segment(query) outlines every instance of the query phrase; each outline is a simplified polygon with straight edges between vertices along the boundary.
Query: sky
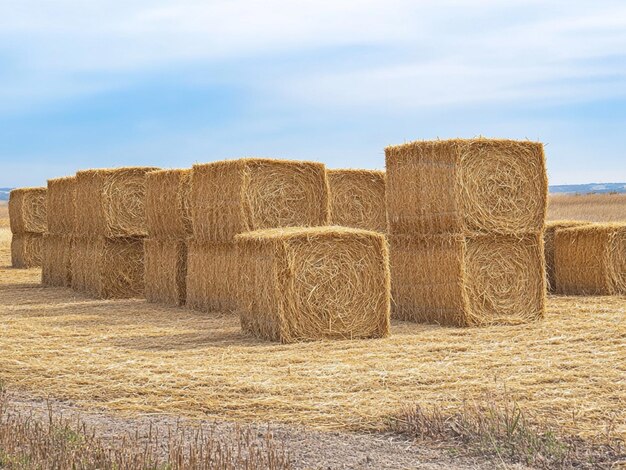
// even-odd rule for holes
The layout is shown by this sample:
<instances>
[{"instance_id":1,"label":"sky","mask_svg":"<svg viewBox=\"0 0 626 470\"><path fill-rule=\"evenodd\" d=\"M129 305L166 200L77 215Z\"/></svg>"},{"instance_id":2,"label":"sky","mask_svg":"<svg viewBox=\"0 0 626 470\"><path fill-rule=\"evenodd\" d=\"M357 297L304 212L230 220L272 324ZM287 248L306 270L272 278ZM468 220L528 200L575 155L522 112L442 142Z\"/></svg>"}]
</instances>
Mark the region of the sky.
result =
<instances>
[{"instance_id":1,"label":"sky","mask_svg":"<svg viewBox=\"0 0 626 470\"><path fill-rule=\"evenodd\" d=\"M551 184L626 181L626 1L497 0L472 1L448 0L176 0L0 0L0 187L43 185L48 178L67 175L84 168L145 165L173 168L228 158L255 156L322 161L332 168L384 168L384 147L413 140L479 136L536 140L544 142Z\"/></svg>"}]
</instances>

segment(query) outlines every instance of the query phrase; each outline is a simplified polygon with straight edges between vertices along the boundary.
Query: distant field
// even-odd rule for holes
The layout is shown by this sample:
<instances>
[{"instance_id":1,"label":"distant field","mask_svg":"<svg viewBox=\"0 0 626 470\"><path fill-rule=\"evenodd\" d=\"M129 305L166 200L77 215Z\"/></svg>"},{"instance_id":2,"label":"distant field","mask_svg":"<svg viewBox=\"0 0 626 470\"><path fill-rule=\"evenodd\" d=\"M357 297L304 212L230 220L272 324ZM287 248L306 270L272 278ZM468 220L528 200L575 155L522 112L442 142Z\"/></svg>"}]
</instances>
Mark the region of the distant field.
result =
<instances>
[{"instance_id":1,"label":"distant field","mask_svg":"<svg viewBox=\"0 0 626 470\"><path fill-rule=\"evenodd\" d=\"M626 194L592 194L570 195L551 195L549 200L548 217L549 220L583 220L601 222L605 222L626 221Z\"/></svg>"},{"instance_id":2,"label":"distant field","mask_svg":"<svg viewBox=\"0 0 626 470\"><path fill-rule=\"evenodd\" d=\"M7 202L1 201L0 202L0 227L8 227L9 225L8 204Z\"/></svg>"}]
</instances>

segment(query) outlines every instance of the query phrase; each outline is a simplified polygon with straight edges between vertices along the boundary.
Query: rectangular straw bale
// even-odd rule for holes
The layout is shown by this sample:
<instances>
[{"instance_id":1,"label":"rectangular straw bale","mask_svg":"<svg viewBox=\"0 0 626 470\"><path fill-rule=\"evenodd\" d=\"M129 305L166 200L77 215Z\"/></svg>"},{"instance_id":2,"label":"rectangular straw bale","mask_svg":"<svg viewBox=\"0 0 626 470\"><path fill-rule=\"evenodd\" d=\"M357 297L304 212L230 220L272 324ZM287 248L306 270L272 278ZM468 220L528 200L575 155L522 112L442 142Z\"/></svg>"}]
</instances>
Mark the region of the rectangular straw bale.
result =
<instances>
[{"instance_id":1,"label":"rectangular straw bale","mask_svg":"<svg viewBox=\"0 0 626 470\"><path fill-rule=\"evenodd\" d=\"M191 199L193 234L196 241L232 242L235 235L245 231L275 227L294 226L312 226L327 225L329 221L329 193L325 167L322 163L249 158L245 159L223 161L193 166Z\"/></svg>"},{"instance_id":2,"label":"rectangular straw bale","mask_svg":"<svg viewBox=\"0 0 626 470\"><path fill-rule=\"evenodd\" d=\"M69 235L73 233L75 220L75 210L76 176L65 177L49 179L47 183L47 233L55 235Z\"/></svg>"},{"instance_id":3,"label":"rectangular straw bale","mask_svg":"<svg viewBox=\"0 0 626 470\"><path fill-rule=\"evenodd\" d=\"M43 239L42 279L42 284L48 286L71 287L71 256L73 245L73 237L70 235L62 235L44 234Z\"/></svg>"},{"instance_id":4,"label":"rectangular straw bale","mask_svg":"<svg viewBox=\"0 0 626 470\"><path fill-rule=\"evenodd\" d=\"M545 287L543 241L540 233L521 236L486 235L469 237L461 235L438 235L421 237L397 236L390 237L392 283L393 316L398 319L452 326L478 326L500 324L518 324L543 318L545 305Z\"/></svg>"},{"instance_id":5,"label":"rectangular straw bale","mask_svg":"<svg viewBox=\"0 0 626 470\"><path fill-rule=\"evenodd\" d=\"M555 237L555 269L557 292L561 294L576 295L621 295L626 294L626 223L618 224L595 224L569 228L557 229Z\"/></svg>"},{"instance_id":6,"label":"rectangular straw bale","mask_svg":"<svg viewBox=\"0 0 626 470\"><path fill-rule=\"evenodd\" d=\"M42 260L42 253L43 235L40 233L12 233L11 250L11 254L12 266L15 268L25 268L40 267Z\"/></svg>"},{"instance_id":7,"label":"rectangular straw bale","mask_svg":"<svg viewBox=\"0 0 626 470\"><path fill-rule=\"evenodd\" d=\"M440 233L478 234L498 233L502 234L535 233L543 230L547 204L547 180L543 144L534 142L479 138L466 140L460 139L437 141L418 141L386 148L387 192L387 206L389 233L397 235L430 235Z\"/></svg>"},{"instance_id":8,"label":"rectangular straw bale","mask_svg":"<svg viewBox=\"0 0 626 470\"><path fill-rule=\"evenodd\" d=\"M159 170L148 173L147 177L146 200L146 219L148 235L152 238L171 239L184 239L191 235L191 223L189 203L191 184L191 169L174 169L172 170Z\"/></svg>"},{"instance_id":9,"label":"rectangular straw bale","mask_svg":"<svg viewBox=\"0 0 626 470\"><path fill-rule=\"evenodd\" d=\"M376 231L384 233L387 228L385 197L385 172L374 170L340 169L340 170L327 170L330 191L331 211L331 224L336 225Z\"/></svg>"},{"instance_id":10,"label":"rectangular straw bale","mask_svg":"<svg viewBox=\"0 0 626 470\"><path fill-rule=\"evenodd\" d=\"M12 233L16 234L27 233L44 233L46 230L46 187L34 187L32 188L20 188L12 190L9 197L9 210L10 226Z\"/></svg>"},{"instance_id":11,"label":"rectangular straw bale","mask_svg":"<svg viewBox=\"0 0 626 470\"><path fill-rule=\"evenodd\" d=\"M76 229L77 235L87 237L122 237L143 236L147 234L145 216L146 174L157 169L150 167L131 167L112 169L95 169L76 172Z\"/></svg>"},{"instance_id":12,"label":"rectangular straw bale","mask_svg":"<svg viewBox=\"0 0 626 470\"><path fill-rule=\"evenodd\" d=\"M125 298L142 297L144 293L144 254L142 238L116 238L112 239L101 237L94 238L75 238L71 259L72 271L72 288L98 298Z\"/></svg>"},{"instance_id":13,"label":"rectangular straw bale","mask_svg":"<svg viewBox=\"0 0 626 470\"><path fill-rule=\"evenodd\" d=\"M145 268L145 296L148 302L162 303L175 306L183 305L185 303L186 293L187 248L185 240L172 240L146 239L144 244Z\"/></svg>"},{"instance_id":14,"label":"rectangular straw bale","mask_svg":"<svg viewBox=\"0 0 626 470\"><path fill-rule=\"evenodd\" d=\"M587 225L591 222L566 220L559 220L557 221L551 221L546 223L546 227L544 233L544 247L546 263L546 272L548 292L552 293L556 292L555 256L555 235L557 230L564 228L568 228Z\"/></svg>"},{"instance_id":15,"label":"rectangular straw bale","mask_svg":"<svg viewBox=\"0 0 626 470\"><path fill-rule=\"evenodd\" d=\"M239 271L236 246L233 242L229 243L222 243L200 242L194 240L189 242L188 253L187 288L187 306L193 310L207 311L235 312L237 308L237 304L239 280Z\"/></svg>"},{"instance_id":16,"label":"rectangular straw bale","mask_svg":"<svg viewBox=\"0 0 626 470\"><path fill-rule=\"evenodd\" d=\"M314 228L288 228L264 230L241 234L236 237L239 253L241 288L239 294L239 304L242 329L261 338L287 343L325 339L378 338L389 335L390 282L387 244L384 236L377 232L341 227L318 227Z\"/></svg>"}]
</instances>

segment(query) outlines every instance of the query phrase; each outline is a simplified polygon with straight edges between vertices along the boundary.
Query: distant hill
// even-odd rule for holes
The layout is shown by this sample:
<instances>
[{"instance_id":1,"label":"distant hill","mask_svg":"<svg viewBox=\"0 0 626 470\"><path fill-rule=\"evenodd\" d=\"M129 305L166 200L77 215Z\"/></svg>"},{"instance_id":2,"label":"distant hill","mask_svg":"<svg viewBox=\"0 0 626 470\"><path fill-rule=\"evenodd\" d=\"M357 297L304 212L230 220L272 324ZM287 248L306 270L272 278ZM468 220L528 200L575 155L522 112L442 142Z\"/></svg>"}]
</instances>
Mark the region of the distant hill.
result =
<instances>
[{"instance_id":1,"label":"distant hill","mask_svg":"<svg viewBox=\"0 0 626 470\"><path fill-rule=\"evenodd\" d=\"M626 183L589 183L591 184L568 185L555 185L549 187L549 192L554 194L581 193L579 194L594 193L609 193L613 192L622 193L626 193Z\"/></svg>"},{"instance_id":2,"label":"distant hill","mask_svg":"<svg viewBox=\"0 0 626 470\"><path fill-rule=\"evenodd\" d=\"M0 188L0 201L8 201L9 197L9 193L12 188Z\"/></svg>"}]
</instances>

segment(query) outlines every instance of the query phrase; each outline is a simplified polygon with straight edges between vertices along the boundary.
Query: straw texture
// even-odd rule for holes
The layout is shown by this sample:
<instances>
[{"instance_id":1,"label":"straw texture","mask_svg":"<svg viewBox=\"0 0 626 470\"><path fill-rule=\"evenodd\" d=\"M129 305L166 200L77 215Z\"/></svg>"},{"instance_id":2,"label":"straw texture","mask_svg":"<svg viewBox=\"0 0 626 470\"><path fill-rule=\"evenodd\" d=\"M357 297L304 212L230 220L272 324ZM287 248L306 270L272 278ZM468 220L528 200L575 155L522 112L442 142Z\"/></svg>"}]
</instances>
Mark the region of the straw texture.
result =
<instances>
[{"instance_id":1,"label":"straw texture","mask_svg":"<svg viewBox=\"0 0 626 470\"><path fill-rule=\"evenodd\" d=\"M468 237L460 235L438 235L423 237L391 236L391 247L392 296L394 303L393 315L399 319L453 326L479 326L499 324L517 324L542 318L545 304L545 290L543 241L540 234L516 237L495 235Z\"/></svg>"},{"instance_id":2,"label":"straw texture","mask_svg":"<svg viewBox=\"0 0 626 470\"><path fill-rule=\"evenodd\" d=\"M555 238L555 256L557 293L575 295L599 295L626 294L626 224L595 224L557 230Z\"/></svg>"},{"instance_id":3,"label":"straw texture","mask_svg":"<svg viewBox=\"0 0 626 470\"><path fill-rule=\"evenodd\" d=\"M243 330L262 338L287 343L325 339L374 338L387 336L389 331L390 288L387 244L383 235L375 232L339 227L320 227L316 228L288 228L264 230L237 235L241 278L239 301L241 322Z\"/></svg>"},{"instance_id":4,"label":"straw texture","mask_svg":"<svg viewBox=\"0 0 626 470\"><path fill-rule=\"evenodd\" d=\"M248 158L249 159L230 160L193 166L192 175L191 204L193 235L197 242L206 241L219 243L232 242L235 235L242 232L260 229L289 226L316 226L328 224L330 211L328 183L324 164L320 163Z\"/></svg>"},{"instance_id":5,"label":"straw texture","mask_svg":"<svg viewBox=\"0 0 626 470\"><path fill-rule=\"evenodd\" d=\"M145 297L150 302L161 303L176 306L185 304L186 293L187 247L185 240L173 240L147 239L144 244L145 268Z\"/></svg>"},{"instance_id":6,"label":"straw texture","mask_svg":"<svg viewBox=\"0 0 626 470\"><path fill-rule=\"evenodd\" d=\"M146 219L148 235L152 238L167 239L183 239L191 235L191 221L189 203L191 184L191 169L175 169L171 170L160 170L147 173L146 204Z\"/></svg>"},{"instance_id":7,"label":"straw texture","mask_svg":"<svg viewBox=\"0 0 626 470\"><path fill-rule=\"evenodd\" d=\"M547 182L543 144L533 142L479 138L466 140L460 139L437 141L418 141L386 148L387 192L387 208L390 233L397 235L431 235L439 233L486 234L538 233L544 228L547 200Z\"/></svg>"},{"instance_id":8,"label":"straw texture","mask_svg":"<svg viewBox=\"0 0 626 470\"><path fill-rule=\"evenodd\" d=\"M95 169L76 172L76 200L81 202L76 205L76 235L86 237L119 237L142 236L147 235L145 215L146 174L157 169L150 167L131 167L112 169Z\"/></svg>"},{"instance_id":9,"label":"straw texture","mask_svg":"<svg viewBox=\"0 0 626 470\"><path fill-rule=\"evenodd\" d=\"M331 207L331 221L332 225L351 227L382 232L386 232L387 226L385 200L385 172L373 170L343 169L339 170L328 170L327 174L329 183Z\"/></svg>"},{"instance_id":10,"label":"straw texture","mask_svg":"<svg viewBox=\"0 0 626 470\"><path fill-rule=\"evenodd\" d=\"M80 237L75 239L71 258L72 268L72 277L71 284L73 289L84 292L98 298L123 298L142 297L144 292L144 261L143 238L84 238Z\"/></svg>"},{"instance_id":11,"label":"straw texture","mask_svg":"<svg viewBox=\"0 0 626 470\"><path fill-rule=\"evenodd\" d=\"M72 234L74 230L75 218L75 212L76 176L70 176L61 178L49 179L47 183L47 228L46 232L50 234L63 236Z\"/></svg>"},{"instance_id":12,"label":"straw texture","mask_svg":"<svg viewBox=\"0 0 626 470\"><path fill-rule=\"evenodd\" d=\"M10 192L9 203L9 215L11 232L15 234L30 233L44 233L46 230L46 188L42 187L35 187L33 188L21 188L15 189Z\"/></svg>"},{"instance_id":13,"label":"straw texture","mask_svg":"<svg viewBox=\"0 0 626 470\"><path fill-rule=\"evenodd\" d=\"M568 228L587 225L591 222L568 220L547 221L544 233L544 246L546 265L546 272L548 293L556 293L555 252L555 235L557 230L564 228Z\"/></svg>"},{"instance_id":14,"label":"straw texture","mask_svg":"<svg viewBox=\"0 0 626 470\"><path fill-rule=\"evenodd\" d=\"M12 266L15 268L25 268L40 267L42 262L42 251L43 235L40 233L15 233L12 235L11 246L11 256Z\"/></svg>"},{"instance_id":15,"label":"straw texture","mask_svg":"<svg viewBox=\"0 0 626 470\"><path fill-rule=\"evenodd\" d=\"M48 286L71 287L71 255L73 247L73 237L70 235L63 235L43 234L43 241L42 272L42 284Z\"/></svg>"}]
</instances>

